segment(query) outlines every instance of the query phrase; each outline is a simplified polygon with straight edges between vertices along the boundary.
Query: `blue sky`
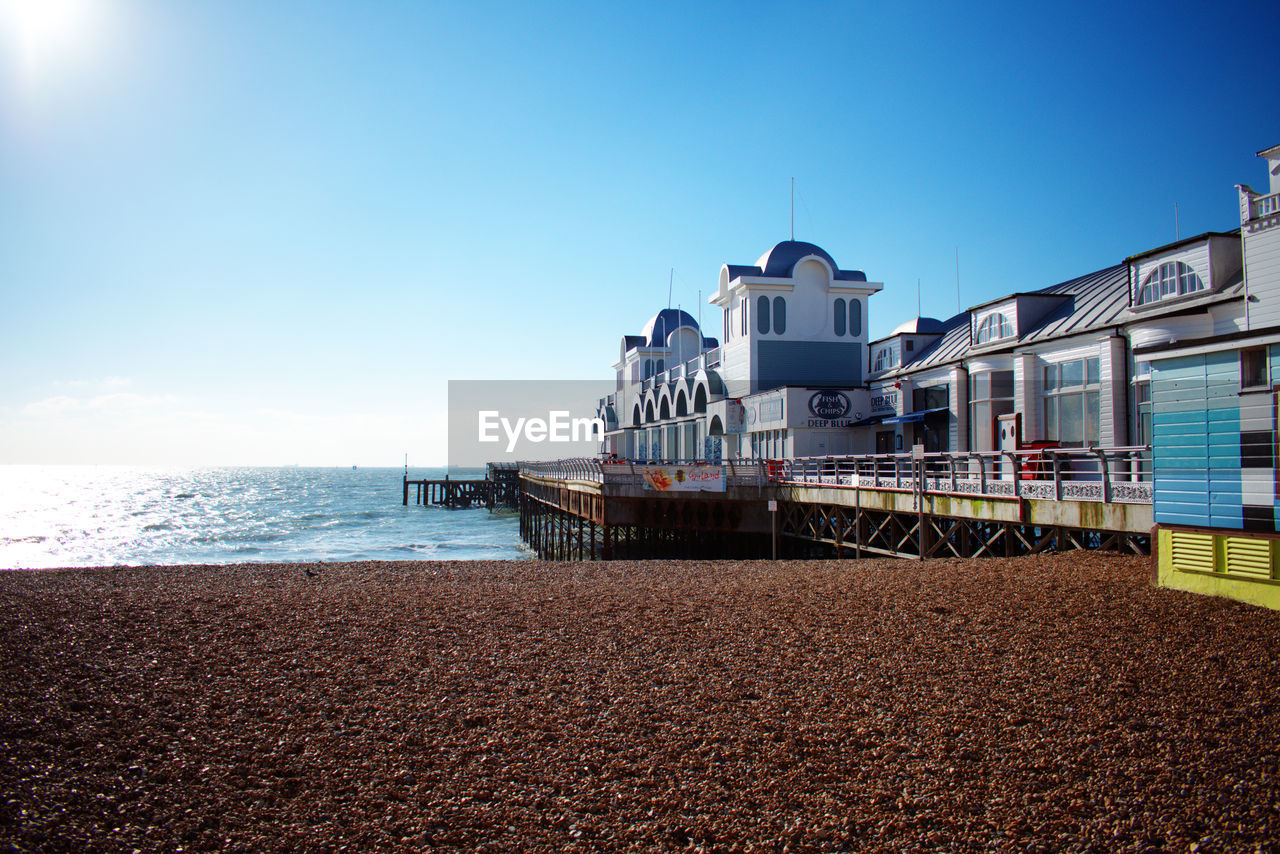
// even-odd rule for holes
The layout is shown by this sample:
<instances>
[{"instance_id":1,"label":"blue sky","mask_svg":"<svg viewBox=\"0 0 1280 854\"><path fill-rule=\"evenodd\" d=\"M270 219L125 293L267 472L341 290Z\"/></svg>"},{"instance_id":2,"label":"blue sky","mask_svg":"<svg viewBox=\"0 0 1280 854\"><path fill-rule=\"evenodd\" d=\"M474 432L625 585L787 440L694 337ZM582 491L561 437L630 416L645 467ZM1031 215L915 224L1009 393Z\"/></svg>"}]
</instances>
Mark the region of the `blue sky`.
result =
<instances>
[{"instance_id":1,"label":"blue sky","mask_svg":"<svg viewBox=\"0 0 1280 854\"><path fill-rule=\"evenodd\" d=\"M1083 274L1174 239L1176 203L1182 236L1238 225L1234 183L1266 184L1258 150L1280 142L1280 111L1269 61L1280 19L1274 4L1077 4L1037 9L1031 4L591 4L33 0L64 15L33 24L28 0L0 2L0 463L271 464L442 464L448 379L607 379L622 333L635 333L665 301L672 267L675 302L696 315L724 263L748 264L788 233L790 178L796 178L795 232L886 287L871 303L870 333L880 336L915 313L918 279L926 315L955 313L957 246L964 306ZM718 310L702 304L703 325L717 335Z\"/></svg>"}]
</instances>

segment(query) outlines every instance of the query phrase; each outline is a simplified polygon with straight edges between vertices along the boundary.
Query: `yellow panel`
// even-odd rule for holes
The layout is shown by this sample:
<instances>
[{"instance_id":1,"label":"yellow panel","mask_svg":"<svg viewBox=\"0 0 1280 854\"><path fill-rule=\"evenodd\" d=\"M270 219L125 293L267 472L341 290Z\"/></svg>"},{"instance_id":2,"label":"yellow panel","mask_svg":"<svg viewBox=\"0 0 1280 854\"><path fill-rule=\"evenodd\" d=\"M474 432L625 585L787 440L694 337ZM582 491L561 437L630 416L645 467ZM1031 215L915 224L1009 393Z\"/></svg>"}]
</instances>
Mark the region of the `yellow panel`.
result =
<instances>
[{"instance_id":1,"label":"yellow panel","mask_svg":"<svg viewBox=\"0 0 1280 854\"><path fill-rule=\"evenodd\" d=\"M1214 546L1213 535L1173 530L1170 534L1170 554L1172 566L1176 569L1185 571L1214 572Z\"/></svg>"},{"instance_id":2,"label":"yellow panel","mask_svg":"<svg viewBox=\"0 0 1280 854\"><path fill-rule=\"evenodd\" d=\"M1224 569L1228 574L1271 579L1272 570L1271 541L1267 539L1243 537L1225 537Z\"/></svg>"}]
</instances>

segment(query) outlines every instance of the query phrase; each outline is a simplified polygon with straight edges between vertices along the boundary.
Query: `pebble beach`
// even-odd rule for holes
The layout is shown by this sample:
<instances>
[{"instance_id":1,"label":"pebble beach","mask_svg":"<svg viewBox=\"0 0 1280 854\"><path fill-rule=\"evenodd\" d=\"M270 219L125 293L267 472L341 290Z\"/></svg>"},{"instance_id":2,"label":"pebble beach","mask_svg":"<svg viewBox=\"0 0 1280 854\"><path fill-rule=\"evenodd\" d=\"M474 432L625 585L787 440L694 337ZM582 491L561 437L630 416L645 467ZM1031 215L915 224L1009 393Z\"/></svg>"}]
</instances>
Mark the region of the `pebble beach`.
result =
<instances>
[{"instance_id":1,"label":"pebble beach","mask_svg":"<svg viewBox=\"0 0 1280 854\"><path fill-rule=\"evenodd\" d=\"M1180 851L1269 851L1280 836L1280 613L1150 586L1150 559L1075 552L1047 557L953 561L632 562L576 564L534 562L344 563L38 570L0 573L0 850L67 851Z\"/></svg>"}]
</instances>

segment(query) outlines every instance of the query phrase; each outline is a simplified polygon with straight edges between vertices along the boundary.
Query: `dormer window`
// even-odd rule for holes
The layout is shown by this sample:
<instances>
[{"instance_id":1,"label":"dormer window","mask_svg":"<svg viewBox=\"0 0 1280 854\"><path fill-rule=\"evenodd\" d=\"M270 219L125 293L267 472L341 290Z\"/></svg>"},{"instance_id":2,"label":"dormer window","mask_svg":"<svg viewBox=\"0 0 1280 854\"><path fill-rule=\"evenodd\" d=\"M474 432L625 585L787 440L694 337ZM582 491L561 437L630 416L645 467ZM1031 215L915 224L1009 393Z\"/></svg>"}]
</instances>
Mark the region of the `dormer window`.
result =
<instances>
[{"instance_id":1,"label":"dormer window","mask_svg":"<svg viewBox=\"0 0 1280 854\"><path fill-rule=\"evenodd\" d=\"M874 358L873 371L878 372L886 370L894 366L893 353L891 346L885 346L878 349Z\"/></svg>"},{"instance_id":2,"label":"dormer window","mask_svg":"<svg viewBox=\"0 0 1280 854\"><path fill-rule=\"evenodd\" d=\"M1014 335L1013 325L1003 313L994 313L983 319L978 328L975 343L978 345L1011 337Z\"/></svg>"},{"instance_id":3,"label":"dormer window","mask_svg":"<svg viewBox=\"0 0 1280 854\"><path fill-rule=\"evenodd\" d=\"M1180 261L1162 263L1157 269L1151 271L1143 282L1138 295L1138 304L1141 305L1196 292L1205 289L1203 281L1191 267Z\"/></svg>"}]
</instances>

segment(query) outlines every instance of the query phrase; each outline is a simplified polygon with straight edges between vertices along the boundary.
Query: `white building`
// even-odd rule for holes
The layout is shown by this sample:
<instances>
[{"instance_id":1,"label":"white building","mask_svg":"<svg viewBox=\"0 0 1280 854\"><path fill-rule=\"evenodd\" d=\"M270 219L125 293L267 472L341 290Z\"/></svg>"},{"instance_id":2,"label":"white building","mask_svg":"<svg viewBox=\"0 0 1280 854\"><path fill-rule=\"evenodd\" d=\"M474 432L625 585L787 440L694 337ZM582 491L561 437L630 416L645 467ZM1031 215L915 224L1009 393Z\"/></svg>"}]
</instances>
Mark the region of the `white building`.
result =
<instances>
[{"instance_id":1,"label":"white building","mask_svg":"<svg viewBox=\"0 0 1280 854\"><path fill-rule=\"evenodd\" d=\"M869 297L884 288L856 270L842 270L827 252L812 244L788 240L774 246L752 266L723 265L711 303L722 310L721 340L706 338L689 315L668 308L654 317L641 335L622 338L616 393L601 404L609 429L605 450L623 457L647 459L773 458L902 451L919 443L928 451L965 452L1037 447L1148 445L1152 434L1151 369L1147 359L1134 359L1134 349L1280 326L1280 229L1271 228L1280 220L1280 150L1279 146L1262 152L1272 175L1269 195L1239 186L1242 230L1202 234L1131 256L1120 264L1047 287L1031 281L1028 289L976 305L948 319L912 318L881 339L867 341Z\"/></svg>"}]
</instances>

